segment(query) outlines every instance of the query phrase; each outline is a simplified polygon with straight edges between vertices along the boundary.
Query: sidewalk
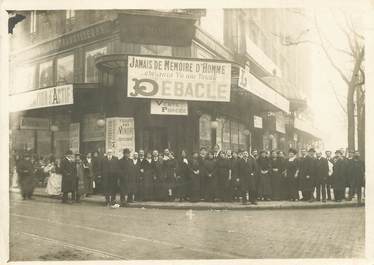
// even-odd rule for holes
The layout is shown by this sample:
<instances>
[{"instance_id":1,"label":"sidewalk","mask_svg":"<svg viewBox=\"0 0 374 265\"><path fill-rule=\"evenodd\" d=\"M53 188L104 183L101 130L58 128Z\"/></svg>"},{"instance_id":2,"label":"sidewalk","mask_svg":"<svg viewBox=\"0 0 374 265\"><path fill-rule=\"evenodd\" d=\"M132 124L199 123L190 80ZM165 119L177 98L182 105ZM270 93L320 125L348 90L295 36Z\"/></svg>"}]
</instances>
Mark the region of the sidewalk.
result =
<instances>
[{"instance_id":1,"label":"sidewalk","mask_svg":"<svg viewBox=\"0 0 374 265\"><path fill-rule=\"evenodd\" d=\"M299 201L298 202L284 201L261 201L256 205L243 205L238 202L229 203L221 202L199 202L195 203L187 202L135 202L131 203L126 207L133 208L142 208L165 209L183 209L187 210L191 209L196 210L258 210L281 209L306 209L329 208L358 207L357 206L356 198L351 201L344 201L339 203L331 201L324 203L317 201L312 203ZM99 205L104 205L104 197L101 195L92 195L81 200L84 202L91 203L95 203ZM34 196L41 197L58 198L49 196L45 191L45 188L36 188L34 191ZM11 188L10 192L18 193L20 192L18 188ZM364 207L363 203L360 207Z\"/></svg>"}]
</instances>

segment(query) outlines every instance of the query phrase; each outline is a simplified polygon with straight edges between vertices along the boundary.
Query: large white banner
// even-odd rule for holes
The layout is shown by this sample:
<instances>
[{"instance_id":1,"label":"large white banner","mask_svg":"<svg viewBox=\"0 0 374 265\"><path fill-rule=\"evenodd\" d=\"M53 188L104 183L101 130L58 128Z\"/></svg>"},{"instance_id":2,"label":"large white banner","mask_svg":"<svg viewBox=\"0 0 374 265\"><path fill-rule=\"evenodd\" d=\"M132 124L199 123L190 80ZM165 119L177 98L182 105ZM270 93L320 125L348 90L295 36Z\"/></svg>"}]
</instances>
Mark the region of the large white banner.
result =
<instances>
[{"instance_id":1,"label":"large white banner","mask_svg":"<svg viewBox=\"0 0 374 265\"><path fill-rule=\"evenodd\" d=\"M151 106L150 111L151 109L151 114L162 115L188 115L188 105L186 101L166 100L151 100Z\"/></svg>"},{"instance_id":2,"label":"large white banner","mask_svg":"<svg viewBox=\"0 0 374 265\"><path fill-rule=\"evenodd\" d=\"M120 158L122 157L123 151L124 148L128 148L133 153L135 149L135 137L134 118L112 117L114 118L106 118L106 152L108 149L112 149L114 154Z\"/></svg>"},{"instance_id":3,"label":"large white banner","mask_svg":"<svg viewBox=\"0 0 374 265\"><path fill-rule=\"evenodd\" d=\"M10 110L13 112L24 110L34 109L46 107L66 105L69 104L73 104L73 84L68 84L70 85L65 85L37 90L32 91L14 95L10 96Z\"/></svg>"},{"instance_id":4,"label":"large white banner","mask_svg":"<svg viewBox=\"0 0 374 265\"><path fill-rule=\"evenodd\" d=\"M284 112L289 113L289 101L283 96L275 91L264 83L258 79L251 73L246 69L240 67L239 75L238 86L246 90L256 96L266 101L275 106Z\"/></svg>"},{"instance_id":5,"label":"large white banner","mask_svg":"<svg viewBox=\"0 0 374 265\"><path fill-rule=\"evenodd\" d=\"M127 97L144 98L167 99L205 101L209 101L230 102L231 75L231 64L227 63L219 62L196 60L175 59L151 57L133 56L128 56L128 70Z\"/></svg>"}]
</instances>

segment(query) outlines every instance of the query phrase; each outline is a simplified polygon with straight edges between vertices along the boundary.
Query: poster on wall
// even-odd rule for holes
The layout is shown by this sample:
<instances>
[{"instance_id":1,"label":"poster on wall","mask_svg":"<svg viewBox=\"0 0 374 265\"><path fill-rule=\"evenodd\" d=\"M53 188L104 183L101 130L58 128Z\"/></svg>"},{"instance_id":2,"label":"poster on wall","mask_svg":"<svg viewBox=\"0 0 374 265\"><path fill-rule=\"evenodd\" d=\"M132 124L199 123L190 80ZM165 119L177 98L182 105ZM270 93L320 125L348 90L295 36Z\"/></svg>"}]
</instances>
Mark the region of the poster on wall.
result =
<instances>
[{"instance_id":1,"label":"poster on wall","mask_svg":"<svg viewBox=\"0 0 374 265\"><path fill-rule=\"evenodd\" d=\"M123 149L128 147L132 153L135 149L135 137L134 118L130 117L124 118L126 117L114 117L112 118L106 118L106 150L111 149L113 150L114 155L120 158L123 156Z\"/></svg>"},{"instance_id":2,"label":"poster on wall","mask_svg":"<svg viewBox=\"0 0 374 265\"><path fill-rule=\"evenodd\" d=\"M80 123L71 123L69 129L69 148L75 155L75 153L79 153L80 137Z\"/></svg>"},{"instance_id":3,"label":"poster on wall","mask_svg":"<svg viewBox=\"0 0 374 265\"><path fill-rule=\"evenodd\" d=\"M182 100L207 101L230 102L231 76L231 64L229 63L205 60L193 60L138 56L128 56L128 70L127 87L128 89L127 96L135 98L169 99Z\"/></svg>"}]
</instances>

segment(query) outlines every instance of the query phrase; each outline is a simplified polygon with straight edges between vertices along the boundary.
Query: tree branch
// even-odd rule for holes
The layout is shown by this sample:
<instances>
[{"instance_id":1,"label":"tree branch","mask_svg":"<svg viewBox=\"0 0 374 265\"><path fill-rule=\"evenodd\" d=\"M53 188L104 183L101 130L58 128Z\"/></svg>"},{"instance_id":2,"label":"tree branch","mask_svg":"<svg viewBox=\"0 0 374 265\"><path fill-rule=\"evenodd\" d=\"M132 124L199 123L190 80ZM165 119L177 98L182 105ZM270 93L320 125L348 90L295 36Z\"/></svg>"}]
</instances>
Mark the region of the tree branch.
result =
<instances>
[{"instance_id":1,"label":"tree branch","mask_svg":"<svg viewBox=\"0 0 374 265\"><path fill-rule=\"evenodd\" d=\"M320 31L318 22L316 17L314 13L315 24L321 43L321 47L330 63L334 69L338 72L345 83L349 85L349 80L344 73L337 65L332 58L327 49L323 41L323 39L321 31Z\"/></svg>"},{"instance_id":2,"label":"tree branch","mask_svg":"<svg viewBox=\"0 0 374 265\"><path fill-rule=\"evenodd\" d=\"M329 79L330 86L332 89L334 93L336 99L339 105L344 113L347 114L347 110L346 109L339 98L336 92L335 86L334 86L330 80Z\"/></svg>"}]
</instances>

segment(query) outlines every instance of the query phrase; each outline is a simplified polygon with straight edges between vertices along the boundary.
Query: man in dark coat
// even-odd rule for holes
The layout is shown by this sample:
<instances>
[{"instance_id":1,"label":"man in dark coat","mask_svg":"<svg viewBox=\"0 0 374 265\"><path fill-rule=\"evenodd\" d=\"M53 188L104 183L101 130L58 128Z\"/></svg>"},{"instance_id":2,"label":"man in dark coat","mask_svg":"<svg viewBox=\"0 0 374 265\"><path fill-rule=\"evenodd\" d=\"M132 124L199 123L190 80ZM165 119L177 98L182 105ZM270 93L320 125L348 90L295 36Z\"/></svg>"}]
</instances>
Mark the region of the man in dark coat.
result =
<instances>
[{"instance_id":1,"label":"man in dark coat","mask_svg":"<svg viewBox=\"0 0 374 265\"><path fill-rule=\"evenodd\" d=\"M306 201L313 202L313 193L315 180L316 170L316 166L314 154L315 154L315 150L312 148L308 150L308 155L300 161L300 180L299 178L300 189L302 192L303 199L302 200Z\"/></svg>"},{"instance_id":2,"label":"man in dark coat","mask_svg":"<svg viewBox=\"0 0 374 265\"><path fill-rule=\"evenodd\" d=\"M61 167L62 181L61 190L63 194L62 201L62 203L67 203L68 201L68 194L71 193L71 197L72 201L76 199L76 182L77 178L76 171L76 166L74 160L73 152L70 150L66 152L64 157L61 162Z\"/></svg>"},{"instance_id":3,"label":"man in dark coat","mask_svg":"<svg viewBox=\"0 0 374 265\"><path fill-rule=\"evenodd\" d=\"M119 176L120 197L121 205L122 207L126 206L128 201L128 187L129 177L132 172L131 173L132 162L130 158L130 150L126 147L123 151L123 156L119 161L119 171L120 169Z\"/></svg>"},{"instance_id":4,"label":"man in dark coat","mask_svg":"<svg viewBox=\"0 0 374 265\"><path fill-rule=\"evenodd\" d=\"M102 167L101 169L102 163L102 158L97 151L93 153L92 164L92 168L94 183L94 188L93 186L94 192L94 194L101 193L103 192L103 182L101 174L102 174Z\"/></svg>"},{"instance_id":5,"label":"man in dark coat","mask_svg":"<svg viewBox=\"0 0 374 265\"><path fill-rule=\"evenodd\" d=\"M22 159L17 163L17 167L16 168L18 176L18 182L20 186L22 196L24 200L29 199L31 199L33 192L35 183L34 176L34 167L31 161L31 157L29 153L26 153Z\"/></svg>"},{"instance_id":6,"label":"man in dark coat","mask_svg":"<svg viewBox=\"0 0 374 265\"><path fill-rule=\"evenodd\" d=\"M326 156L326 159L328 163L329 171L328 170L327 185L326 187L327 191L327 200L331 200L332 196L331 197L331 192L333 180L333 169L334 161L332 157L331 151L327 151L325 152Z\"/></svg>"},{"instance_id":7,"label":"man in dark coat","mask_svg":"<svg viewBox=\"0 0 374 265\"><path fill-rule=\"evenodd\" d=\"M204 160L207 159L207 150L205 147L201 147L200 149L199 158L198 158L200 166L200 199L206 198L205 197L207 187L207 183L206 174L204 166Z\"/></svg>"},{"instance_id":8,"label":"man in dark coat","mask_svg":"<svg viewBox=\"0 0 374 265\"><path fill-rule=\"evenodd\" d=\"M362 193L362 189L365 185L365 166L364 161L360 160L360 153L357 151L355 151L351 162L350 169L350 173L353 180L352 181L352 189L350 186L350 201L355 193L357 193L357 203L361 205Z\"/></svg>"},{"instance_id":9,"label":"man in dark coat","mask_svg":"<svg viewBox=\"0 0 374 265\"><path fill-rule=\"evenodd\" d=\"M345 193L346 178L347 172L346 173L347 167L346 162L340 150L337 150L335 153L336 157L336 161L334 165L333 172L333 183L335 202L340 202L344 199Z\"/></svg>"},{"instance_id":10,"label":"man in dark coat","mask_svg":"<svg viewBox=\"0 0 374 265\"><path fill-rule=\"evenodd\" d=\"M145 154L143 149L139 150L139 155L137 159L137 171L138 169L137 176L137 194L136 196L138 201L143 201L144 197L144 168ZM134 155L135 157L135 152Z\"/></svg>"},{"instance_id":11,"label":"man in dark coat","mask_svg":"<svg viewBox=\"0 0 374 265\"><path fill-rule=\"evenodd\" d=\"M117 188L118 188L117 185L119 173L119 161L117 157L113 155L113 151L110 149L108 150L107 151L107 155L104 159L103 157L102 166L102 173L104 193L105 195L106 206L109 206L115 204Z\"/></svg>"},{"instance_id":12,"label":"man in dark coat","mask_svg":"<svg viewBox=\"0 0 374 265\"><path fill-rule=\"evenodd\" d=\"M326 188L328 175L329 171L329 167L327 159L323 157L321 152L317 152L316 167L316 176L315 180L316 190L316 197L317 201L321 201L321 191L322 193L322 202L326 202Z\"/></svg>"},{"instance_id":13,"label":"man in dark coat","mask_svg":"<svg viewBox=\"0 0 374 265\"><path fill-rule=\"evenodd\" d=\"M257 204L256 199L256 178L255 180L256 169L255 160L249 157L249 153L245 150L243 153L243 158L240 163L239 166L239 172L242 194L242 195L243 204L246 204L247 200L247 192L249 195L249 201L253 204Z\"/></svg>"}]
</instances>

